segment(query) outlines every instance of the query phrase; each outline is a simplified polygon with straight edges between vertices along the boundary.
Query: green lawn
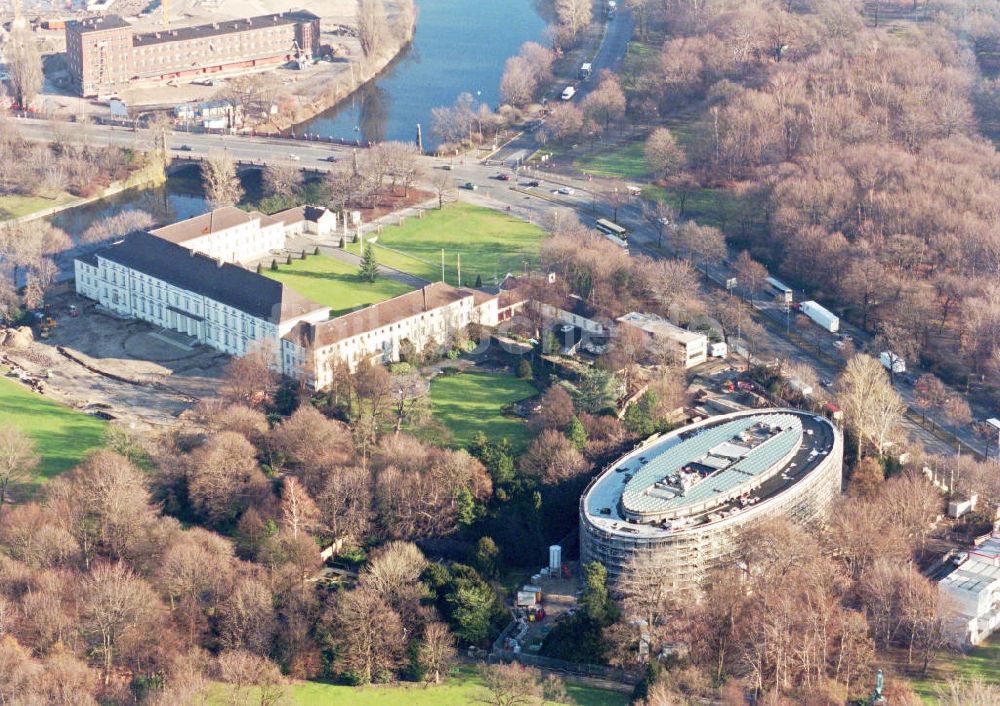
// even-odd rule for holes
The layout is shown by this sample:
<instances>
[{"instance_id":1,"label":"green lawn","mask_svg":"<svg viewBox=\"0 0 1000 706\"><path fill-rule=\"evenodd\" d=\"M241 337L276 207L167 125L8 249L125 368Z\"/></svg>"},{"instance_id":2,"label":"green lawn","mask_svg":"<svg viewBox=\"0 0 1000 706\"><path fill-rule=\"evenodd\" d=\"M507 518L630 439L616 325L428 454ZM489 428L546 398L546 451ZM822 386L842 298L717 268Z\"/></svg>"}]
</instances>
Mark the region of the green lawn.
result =
<instances>
[{"instance_id":1,"label":"green lawn","mask_svg":"<svg viewBox=\"0 0 1000 706\"><path fill-rule=\"evenodd\" d=\"M476 703L486 692L479 687L479 680L470 669L462 668L460 676L438 686L410 684L398 686L376 686L354 687L315 682L297 682L289 688L290 702L296 706L468 706ZM580 706L626 706L629 702L627 695L583 686L567 685L567 693ZM220 705L226 702L220 693L209 702Z\"/></svg>"},{"instance_id":2,"label":"green lawn","mask_svg":"<svg viewBox=\"0 0 1000 706\"><path fill-rule=\"evenodd\" d=\"M78 412L32 392L18 382L3 376L0 380L0 425L13 425L22 429L32 436L42 457L42 462L36 471L38 483L44 482L76 465L86 452L101 445L105 422L96 417Z\"/></svg>"},{"instance_id":3,"label":"green lawn","mask_svg":"<svg viewBox=\"0 0 1000 706\"><path fill-rule=\"evenodd\" d=\"M423 219L410 218L401 226L388 226L377 238L376 254L379 262L431 281L440 281L442 250L444 251L446 282L457 285L457 265L460 254L462 284L472 286L480 275L484 284L492 283L495 277L502 279L507 272L521 272L525 260L535 264L538 259L540 244L546 233L539 227L496 210L456 202L440 210L427 211Z\"/></svg>"},{"instance_id":4,"label":"green lawn","mask_svg":"<svg viewBox=\"0 0 1000 706\"><path fill-rule=\"evenodd\" d=\"M360 281L357 267L324 255L309 255L305 260L293 259L291 266L280 262L278 272L264 266L262 273L289 286L301 295L331 308L333 315L339 315L360 307L383 301L410 291L408 286L386 277L378 277L374 283Z\"/></svg>"},{"instance_id":5,"label":"green lawn","mask_svg":"<svg viewBox=\"0 0 1000 706\"><path fill-rule=\"evenodd\" d=\"M636 179L643 179L649 177L649 168L644 156L644 144L641 140L619 145L613 145L583 156L575 160L574 165L582 172L605 178Z\"/></svg>"},{"instance_id":6,"label":"green lawn","mask_svg":"<svg viewBox=\"0 0 1000 706\"><path fill-rule=\"evenodd\" d=\"M507 374L466 372L435 377L431 382L430 393L434 417L452 432L454 447L466 447L473 439L477 431L485 431L493 441L507 437L516 451L521 451L527 445L529 438L527 426L522 419L501 415L504 405L537 395L537 389L528 382Z\"/></svg>"},{"instance_id":7,"label":"green lawn","mask_svg":"<svg viewBox=\"0 0 1000 706\"><path fill-rule=\"evenodd\" d=\"M67 193L61 193L52 199L40 196L28 196L12 195L0 196L0 220L18 218L39 211L61 205L77 198Z\"/></svg>"},{"instance_id":8,"label":"green lawn","mask_svg":"<svg viewBox=\"0 0 1000 706\"><path fill-rule=\"evenodd\" d=\"M1000 636L995 636L967 654L954 654L932 663L929 676L923 679L915 678L910 680L910 684L926 704L936 704L939 700L937 696L938 691L950 678L971 679L978 678L991 683L1000 684Z\"/></svg>"}]
</instances>

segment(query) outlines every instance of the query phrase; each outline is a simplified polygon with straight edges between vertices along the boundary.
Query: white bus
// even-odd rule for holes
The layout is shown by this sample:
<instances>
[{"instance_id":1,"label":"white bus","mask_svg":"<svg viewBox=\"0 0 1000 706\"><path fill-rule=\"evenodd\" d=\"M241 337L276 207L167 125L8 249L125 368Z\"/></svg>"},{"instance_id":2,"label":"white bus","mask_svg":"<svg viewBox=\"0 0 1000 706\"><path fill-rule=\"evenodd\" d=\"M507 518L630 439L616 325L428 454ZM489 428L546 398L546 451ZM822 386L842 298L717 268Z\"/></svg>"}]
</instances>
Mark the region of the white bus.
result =
<instances>
[{"instance_id":1,"label":"white bus","mask_svg":"<svg viewBox=\"0 0 1000 706\"><path fill-rule=\"evenodd\" d=\"M611 240L620 246L627 249L627 241L628 233L627 229L607 219L598 219L595 223L595 227Z\"/></svg>"}]
</instances>

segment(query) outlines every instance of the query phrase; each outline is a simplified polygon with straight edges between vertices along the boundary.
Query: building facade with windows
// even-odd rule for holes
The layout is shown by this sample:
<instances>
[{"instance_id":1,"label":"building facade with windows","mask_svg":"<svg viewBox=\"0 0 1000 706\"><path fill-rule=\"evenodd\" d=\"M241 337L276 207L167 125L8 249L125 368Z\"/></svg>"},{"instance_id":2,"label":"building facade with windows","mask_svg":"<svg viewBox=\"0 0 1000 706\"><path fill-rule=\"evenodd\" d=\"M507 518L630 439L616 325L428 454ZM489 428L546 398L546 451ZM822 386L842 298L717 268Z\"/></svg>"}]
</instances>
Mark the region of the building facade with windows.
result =
<instances>
[{"instance_id":1,"label":"building facade with windows","mask_svg":"<svg viewBox=\"0 0 1000 706\"><path fill-rule=\"evenodd\" d=\"M1000 534L994 533L973 549L969 550L964 560L938 582L940 595L945 599L944 606L949 634L956 644L967 646L979 645L1000 627Z\"/></svg>"},{"instance_id":2,"label":"building facade with windows","mask_svg":"<svg viewBox=\"0 0 1000 706\"><path fill-rule=\"evenodd\" d=\"M707 361L708 353L708 339L706 335L681 328L661 317L653 314L631 312L617 319L618 323L638 329L651 341L665 346L674 362L686 368L690 368Z\"/></svg>"},{"instance_id":3,"label":"building facade with windows","mask_svg":"<svg viewBox=\"0 0 1000 706\"><path fill-rule=\"evenodd\" d=\"M803 526L821 525L841 488L843 441L840 432L827 418L791 408L743 411L709 418L675 431L638 448L614 462L589 484L580 501L581 561L600 561L615 578L632 562L641 562L659 572L670 588L685 593L696 593L713 570L734 562L740 534L769 518L783 517Z\"/></svg>"},{"instance_id":4,"label":"building facade with windows","mask_svg":"<svg viewBox=\"0 0 1000 706\"><path fill-rule=\"evenodd\" d=\"M353 370L361 360L397 362L408 345L415 351L450 344L456 333L473 323L496 327L498 320L498 296L438 283L332 319L329 307L306 299L279 282L259 274L239 264L284 246L285 229L315 231L334 227L335 217L323 208L306 207L270 217L227 208L150 231L133 233L90 255L75 259L76 292L118 316L136 318L195 338L200 343L232 355L245 355L258 340L272 341L276 353L275 369L319 389L330 384L340 361Z\"/></svg>"},{"instance_id":5,"label":"building facade with windows","mask_svg":"<svg viewBox=\"0 0 1000 706\"><path fill-rule=\"evenodd\" d=\"M363 360L378 363L398 362L406 346L418 351L450 344L456 334L474 322L488 327L497 325L497 297L466 289L461 289L439 282L348 314L322 322L301 321L282 340L283 368L294 371L294 377L307 380L311 386L320 389L330 384L338 366L342 364L352 371Z\"/></svg>"},{"instance_id":6,"label":"building facade with windows","mask_svg":"<svg viewBox=\"0 0 1000 706\"><path fill-rule=\"evenodd\" d=\"M322 321L329 317L329 308L304 298L280 283L231 263L219 260L147 233L134 233L91 255L75 260L76 289L78 294L94 300L107 310L119 316L139 319L193 337L200 343L231 355L243 355L259 340L268 339L278 348L281 337L301 321Z\"/></svg>"},{"instance_id":7,"label":"building facade with windows","mask_svg":"<svg viewBox=\"0 0 1000 706\"><path fill-rule=\"evenodd\" d=\"M135 32L127 22L117 15L105 15L66 23L67 64L80 95L85 97L110 95L119 92L133 81L156 82L177 79L187 79L224 72L250 71L279 65L297 58L316 56L320 47L320 19L312 13L301 10L142 33Z\"/></svg>"}]
</instances>

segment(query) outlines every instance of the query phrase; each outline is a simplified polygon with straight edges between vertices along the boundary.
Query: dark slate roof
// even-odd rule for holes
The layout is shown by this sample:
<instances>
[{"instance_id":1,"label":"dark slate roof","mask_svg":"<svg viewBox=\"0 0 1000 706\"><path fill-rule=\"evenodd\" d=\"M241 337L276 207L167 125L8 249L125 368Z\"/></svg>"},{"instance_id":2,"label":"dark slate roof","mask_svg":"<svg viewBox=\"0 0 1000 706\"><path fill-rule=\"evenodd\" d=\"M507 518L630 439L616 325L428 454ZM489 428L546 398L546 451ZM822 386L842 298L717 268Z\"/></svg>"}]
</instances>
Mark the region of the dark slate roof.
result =
<instances>
[{"instance_id":1,"label":"dark slate roof","mask_svg":"<svg viewBox=\"0 0 1000 706\"><path fill-rule=\"evenodd\" d=\"M117 15L111 14L70 21L66 23L66 28L84 34L84 33L129 27L130 25Z\"/></svg>"},{"instance_id":2,"label":"dark slate roof","mask_svg":"<svg viewBox=\"0 0 1000 706\"><path fill-rule=\"evenodd\" d=\"M233 264L222 262L147 233L140 232L131 234L96 253L97 257L118 263L186 290L200 294L254 316L276 323L325 308L320 304L304 298L279 282Z\"/></svg>"},{"instance_id":3,"label":"dark slate roof","mask_svg":"<svg viewBox=\"0 0 1000 706\"><path fill-rule=\"evenodd\" d=\"M213 23L154 31L134 35L133 44L143 46L168 42L216 36L259 29L263 27L313 21L319 19L315 14L304 10L288 12L231 20L220 20Z\"/></svg>"}]
</instances>

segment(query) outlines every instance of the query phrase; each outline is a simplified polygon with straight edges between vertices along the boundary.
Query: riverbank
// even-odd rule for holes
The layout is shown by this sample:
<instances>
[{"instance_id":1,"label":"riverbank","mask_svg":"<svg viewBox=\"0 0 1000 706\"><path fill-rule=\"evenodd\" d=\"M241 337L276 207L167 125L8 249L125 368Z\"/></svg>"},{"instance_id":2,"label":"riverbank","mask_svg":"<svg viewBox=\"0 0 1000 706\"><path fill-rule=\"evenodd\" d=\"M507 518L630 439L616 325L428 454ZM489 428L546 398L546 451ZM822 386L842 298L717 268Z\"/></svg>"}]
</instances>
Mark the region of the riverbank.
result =
<instances>
[{"instance_id":1,"label":"riverbank","mask_svg":"<svg viewBox=\"0 0 1000 706\"><path fill-rule=\"evenodd\" d=\"M370 57L364 57L359 42L352 42L349 48L351 54L362 58L327 65L319 64L321 68L307 69L316 72L299 82L291 94L295 104L285 107L267 126L257 126L256 133L277 134L288 132L300 133L303 124L336 106L385 72L411 44L416 28L415 12L408 27L399 27L401 3L394 3L388 17L391 37L380 52ZM339 69L332 77L330 69Z\"/></svg>"},{"instance_id":2,"label":"riverbank","mask_svg":"<svg viewBox=\"0 0 1000 706\"><path fill-rule=\"evenodd\" d=\"M131 174L126 179L112 183L100 193L90 197L61 200L55 205L43 208L6 220L0 219L0 223L9 223L18 224L53 216L62 212L97 202L132 189L157 187L165 183L166 179L165 163L160 159L153 159L149 164L137 170Z\"/></svg>"}]
</instances>

